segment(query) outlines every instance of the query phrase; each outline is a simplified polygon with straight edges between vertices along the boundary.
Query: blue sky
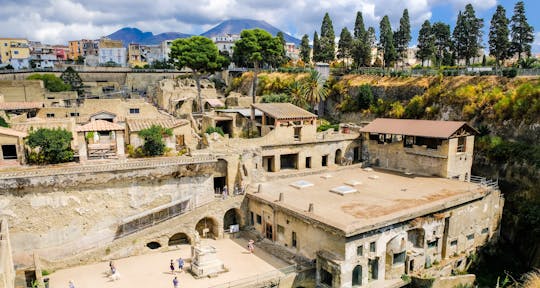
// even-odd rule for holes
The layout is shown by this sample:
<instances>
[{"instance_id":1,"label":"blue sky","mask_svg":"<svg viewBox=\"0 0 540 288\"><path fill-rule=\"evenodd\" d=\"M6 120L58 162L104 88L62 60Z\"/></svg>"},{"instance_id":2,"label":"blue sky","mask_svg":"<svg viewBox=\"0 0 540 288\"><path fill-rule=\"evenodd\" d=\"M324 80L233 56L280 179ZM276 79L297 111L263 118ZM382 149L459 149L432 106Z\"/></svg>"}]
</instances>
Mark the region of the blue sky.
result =
<instances>
[{"instance_id":1,"label":"blue sky","mask_svg":"<svg viewBox=\"0 0 540 288\"><path fill-rule=\"evenodd\" d=\"M464 8L467 3L472 3L479 17L484 18L486 38L488 33L490 19L497 4L503 5L507 11L507 17L511 17L514 4L518 1L506 0L197 0L113 0L0 0L0 37L22 37L53 44L65 44L69 40L85 38L93 39L110 34L123 27L134 27L155 33L174 31L193 34L200 34L224 20L234 18L247 18L264 20L290 34L299 38L306 33L312 38L314 30L319 30L324 13L328 12L332 18L336 36L345 25L352 30L357 10L362 12L367 26L373 26L378 29L379 21L384 15L388 15L395 29L404 8L408 8L412 23L413 37L412 45L416 43L416 36L422 23L428 18L431 22L442 21L454 26L457 13ZM525 5L529 22L535 29L535 43L532 48L535 53L540 53L540 17L536 14L540 9L540 0L525 0Z\"/></svg>"}]
</instances>

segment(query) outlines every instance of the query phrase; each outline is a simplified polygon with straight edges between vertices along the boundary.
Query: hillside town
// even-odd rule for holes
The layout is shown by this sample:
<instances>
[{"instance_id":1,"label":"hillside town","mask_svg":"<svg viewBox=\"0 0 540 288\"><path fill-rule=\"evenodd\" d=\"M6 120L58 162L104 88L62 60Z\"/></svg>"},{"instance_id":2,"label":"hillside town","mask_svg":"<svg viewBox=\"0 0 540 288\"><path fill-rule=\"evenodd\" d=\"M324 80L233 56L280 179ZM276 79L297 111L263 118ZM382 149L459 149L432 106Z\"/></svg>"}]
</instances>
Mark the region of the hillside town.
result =
<instances>
[{"instance_id":1,"label":"hillside town","mask_svg":"<svg viewBox=\"0 0 540 288\"><path fill-rule=\"evenodd\" d=\"M201 35L164 39L169 33L157 37L153 44L122 41L117 34L53 45L18 37L0 37L0 288L55 287L279 287L283 288L326 287L514 287L532 288L540 282L540 258L536 225L539 144L540 78L531 46L533 29L524 19L520 27L530 28L519 47L509 31L517 25L524 3L516 2L511 20L506 18L503 5L496 6L490 30L489 51L480 43L460 42L460 35L473 35L474 41L482 41L480 20L470 3L461 11L452 36L448 27L446 44L435 41L437 28L447 24L423 22L416 45L410 45L411 31L408 8L403 10L397 31L393 31L388 16L381 17L377 44L374 27L365 27L362 12L357 11L352 34L345 26L337 38L328 12L324 15L320 31L299 40L281 31L272 34L265 21L245 20L257 26L216 34L217 27L240 20L227 20ZM525 258L508 265L504 255ZM135 28L123 28L122 33L144 33Z\"/></svg>"}]
</instances>

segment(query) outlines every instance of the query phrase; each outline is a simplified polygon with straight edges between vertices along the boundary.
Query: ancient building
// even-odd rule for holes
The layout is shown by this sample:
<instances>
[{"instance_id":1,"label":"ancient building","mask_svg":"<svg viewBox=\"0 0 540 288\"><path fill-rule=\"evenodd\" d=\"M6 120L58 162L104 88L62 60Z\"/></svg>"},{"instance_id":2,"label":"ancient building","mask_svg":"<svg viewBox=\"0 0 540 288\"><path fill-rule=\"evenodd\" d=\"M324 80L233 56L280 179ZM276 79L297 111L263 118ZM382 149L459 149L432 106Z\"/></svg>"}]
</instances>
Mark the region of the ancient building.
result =
<instances>
[{"instance_id":1,"label":"ancient building","mask_svg":"<svg viewBox=\"0 0 540 288\"><path fill-rule=\"evenodd\" d=\"M316 262L316 283L322 287L363 287L376 282L383 287L390 286L404 274L414 274L444 261L448 271L464 269L467 255L497 235L503 204L503 199L497 187L449 179L428 177L412 177L405 175L354 167L322 174L280 179L260 184L258 188L247 193L248 224L254 227L261 235L295 254L300 254Z\"/></svg>"}]
</instances>

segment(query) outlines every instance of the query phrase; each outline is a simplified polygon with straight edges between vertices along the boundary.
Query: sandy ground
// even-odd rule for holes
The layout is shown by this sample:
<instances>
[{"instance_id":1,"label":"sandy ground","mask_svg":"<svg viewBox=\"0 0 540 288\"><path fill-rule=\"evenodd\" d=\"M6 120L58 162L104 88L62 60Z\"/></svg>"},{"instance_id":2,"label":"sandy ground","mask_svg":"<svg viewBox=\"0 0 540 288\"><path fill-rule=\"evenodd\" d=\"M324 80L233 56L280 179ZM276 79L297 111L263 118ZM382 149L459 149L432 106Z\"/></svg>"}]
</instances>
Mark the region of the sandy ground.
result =
<instances>
[{"instance_id":1,"label":"sandy ground","mask_svg":"<svg viewBox=\"0 0 540 288\"><path fill-rule=\"evenodd\" d=\"M76 288L106 288L110 287L123 288L173 287L172 280L176 274L180 283L179 287L209 287L271 271L289 265L256 247L254 255L246 251L247 239L230 239L212 240L204 239L202 243L217 248L217 257L222 260L229 271L214 278L195 279L191 274L186 271L172 275L169 269L170 259L175 259L175 268L177 268L176 260L180 257L187 259L191 258L190 245L180 245L178 250L159 253L155 253L115 260L114 262L121 276L120 280L112 281L107 277L109 270L109 262L102 262L94 264L74 267L57 271L48 276L50 280L50 288L67 288L69 280L73 280ZM188 262L183 269L189 268Z\"/></svg>"}]
</instances>

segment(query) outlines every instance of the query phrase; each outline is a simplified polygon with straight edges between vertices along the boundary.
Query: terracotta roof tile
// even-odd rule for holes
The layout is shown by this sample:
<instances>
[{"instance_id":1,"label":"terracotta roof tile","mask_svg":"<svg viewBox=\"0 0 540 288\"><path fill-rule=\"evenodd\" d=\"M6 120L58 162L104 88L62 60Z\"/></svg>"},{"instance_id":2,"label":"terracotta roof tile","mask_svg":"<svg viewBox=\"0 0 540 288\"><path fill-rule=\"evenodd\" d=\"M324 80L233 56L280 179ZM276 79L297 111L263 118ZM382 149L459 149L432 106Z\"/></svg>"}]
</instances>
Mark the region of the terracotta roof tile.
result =
<instances>
[{"instance_id":1,"label":"terracotta roof tile","mask_svg":"<svg viewBox=\"0 0 540 288\"><path fill-rule=\"evenodd\" d=\"M43 102L0 102L0 110L17 110L36 109L41 108L45 105L44 104Z\"/></svg>"},{"instance_id":2,"label":"terracotta roof tile","mask_svg":"<svg viewBox=\"0 0 540 288\"><path fill-rule=\"evenodd\" d=\"M184 125L189 124L189 121L182 119L127 119L126 123L127 123L128 127L131 132L137 132L149 128L153 125L160 126L164 128L173 128Z\"/></svg>"},{"instance_id":3,"label":"terracotta roof tile","mask_svg":"<svg viewBox=\"0 0 540 288\"><path fill-rule=\"evenodd\" d=\"M126 129L124 127L114 123L108 121L102 120L95 120L81 126L78 126L76 129L77 132L81 132L100 131L115 131L122 130Z\"/></svg>"},{"instance_id":4,"label":"terracotta roof tile","mask_svg":"<svg viewBox=\"0 0 540 288\"><path fill-rule=\"evenodd\" d=\"M289 103L259 103L257 104L252 104L252 106L273 118L278 119L308 119L315 118L318 116L311 113L299 107Z\"/></svg>"},{"instance_id":5,"label":"terracotta roof tile","mask_svg":"<svg viewBox=\"0 0 540 288\"><path fill-rule=\"evenodd\" d=\"M225 105L221 100L217 99L205 99L206 103L207 103L212 107L225 107Z\"/></svg>"},{"instance_id":6,"label":"terracotta roof tile","mask_svg":"<svg viewBox=\"0 0 540 288\"><path fill-rule=\"evenodd\" d=\"M459 129L464 126L472 130L476 135L477 131L465 122L461 121L445 121L423 120L399 119L378 118L359 130L363 132L391 134L439 138L448 138Z\"/></svg>"}]
</instances>

